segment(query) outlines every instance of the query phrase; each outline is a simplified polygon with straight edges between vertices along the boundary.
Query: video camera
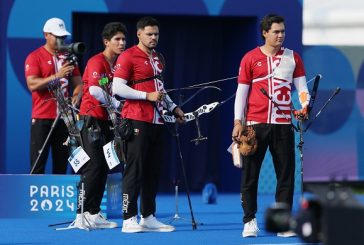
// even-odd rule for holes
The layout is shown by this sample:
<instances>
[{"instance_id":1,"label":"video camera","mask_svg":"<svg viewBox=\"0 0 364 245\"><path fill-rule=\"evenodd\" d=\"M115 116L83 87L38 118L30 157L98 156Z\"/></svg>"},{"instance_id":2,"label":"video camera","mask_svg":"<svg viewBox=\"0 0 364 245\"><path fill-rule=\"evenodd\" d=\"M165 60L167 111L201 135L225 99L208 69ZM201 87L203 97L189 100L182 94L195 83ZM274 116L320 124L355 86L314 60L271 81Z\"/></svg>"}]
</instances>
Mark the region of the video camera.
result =
<instances>
[{"instance_id":1,"label":"video camera","mask_svg":"<svg viewBox=\"0 0 364 245\"><path fill-rule=\"evenodd\" d=\"M287 204L281 203L277 203L266 210L265 218L266 230L272 232L282 232L290 230L294 231L303 241L311 243L321 242L325 245L341 245L345 244L356 245L360 245L364 244L364 234L361 229L364 225L364 205L358 201L352 190L341 186L323 186L314 188L314 198L302 201L300 210L296 216L291 216L291 211Z\"/></svg>"},{"instance_id":2,"label":"video camera","mask_svg":"<svg viewBox=\"0 0 364 245\"><path fill-rule=\"evenodd\" d=\"M82 42L78 42L69 44L65 44L64 41L64 39L58 38L57 39L57 51L60 52L64 52L66 56L66 58L65 60L69 61L71 65L77 64L78 60L77 55L81 55L85 53L86 49L86 47L84 43Z\"/></svg>"}]
</instances>

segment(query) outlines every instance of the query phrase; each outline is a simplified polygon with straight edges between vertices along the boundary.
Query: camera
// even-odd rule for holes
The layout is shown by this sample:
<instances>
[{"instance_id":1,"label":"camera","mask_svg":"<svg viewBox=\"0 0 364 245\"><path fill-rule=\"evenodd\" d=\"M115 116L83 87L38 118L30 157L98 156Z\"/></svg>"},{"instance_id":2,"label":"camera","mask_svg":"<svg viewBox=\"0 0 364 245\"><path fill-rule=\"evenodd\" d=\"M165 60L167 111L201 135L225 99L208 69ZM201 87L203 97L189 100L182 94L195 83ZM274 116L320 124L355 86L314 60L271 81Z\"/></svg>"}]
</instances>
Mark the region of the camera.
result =
<instances>
[{"instance_id":1,"label":"camera","mask_svg":"<svg viewBox=\"0 0 364 245\"><path fill-rule=\"evenodd\" d=\"M265 219L266 230L272 232L279 232L292 231L296 233L303 241L312 243L323 242L321 224L322 215L321 208L321 204L315 200L303 200L301 206L301 208L298 214L294 218L291 214L291 211L288 205L284 203L274 203L271 207L267 209Z\"/></svg>"},{"instance_id":2,"label":"camera","mask_svg":"<svg viewBox=\"0 0 364 245\"><path fill-rule=\"evenodd\" d=\"M268 208L265 214L265 220L266 230L272 232L282 232L290 230L294 231L301 240L311 243L316 243L321 242L325 245L339 245L346 244L355 245L364 244L364 234L361 229L364 225L364 206L357 198L351 189L335 184L330 184L325 186L316 186L312 189L314 194L310 199L302 200L300 209L295 216L291 215L291 209L287 204L281 203L277 203Z\"/></svg>"},{"instance_id":3,"label":"camera","mask_svg":"<svg viewBox=\"0 0 364 245\"><path fill-rule=\"evenodd\" d=\"M79 42L73 43L67 45L62 42L61 44L58 44L58 51L63 52L71 53L77 55L82 55L86 51L86 47L84 43L83 42Z\"/></svg>"},{"instance_id":4,"label":"camera","mask_svg":"<svg viewBox=\"0 0 364 245\"><path fill-rule=\"evenodd\" d=\"M84 43L82 42L78 42L67 44L64 43L64 39L60 38L57 38L57 51L60 52L64 53L66 56L65 60L68 61L72 65L77 64L78 60L77 55L81 55L85 53L86 49L86 47Z\"/></svg>"}]
</instances>

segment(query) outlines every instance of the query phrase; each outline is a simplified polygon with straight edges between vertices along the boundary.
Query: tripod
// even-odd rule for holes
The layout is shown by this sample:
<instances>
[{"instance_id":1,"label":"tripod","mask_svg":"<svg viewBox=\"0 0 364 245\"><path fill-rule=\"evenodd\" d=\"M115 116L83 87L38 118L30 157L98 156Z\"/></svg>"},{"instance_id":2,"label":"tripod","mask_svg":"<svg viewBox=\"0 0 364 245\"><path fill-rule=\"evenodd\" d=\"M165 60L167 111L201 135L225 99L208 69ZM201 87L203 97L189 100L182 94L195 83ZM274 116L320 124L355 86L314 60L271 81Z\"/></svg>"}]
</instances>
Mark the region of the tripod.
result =
<instances>
[{"instance_id":1,"label":"tripod","mask_svg":"<svg viewBox=\"0 0 364 245\"><path fill-rule=\"evenodd\" d=\"M47 136L39 152L38 156L31 169L30 174L34 174L33 173L37 166L40 160L44 150L47 145L50 138L61 116L61 113L58 113L56 118L55 119Z\"/></svg>"}]
</instances>

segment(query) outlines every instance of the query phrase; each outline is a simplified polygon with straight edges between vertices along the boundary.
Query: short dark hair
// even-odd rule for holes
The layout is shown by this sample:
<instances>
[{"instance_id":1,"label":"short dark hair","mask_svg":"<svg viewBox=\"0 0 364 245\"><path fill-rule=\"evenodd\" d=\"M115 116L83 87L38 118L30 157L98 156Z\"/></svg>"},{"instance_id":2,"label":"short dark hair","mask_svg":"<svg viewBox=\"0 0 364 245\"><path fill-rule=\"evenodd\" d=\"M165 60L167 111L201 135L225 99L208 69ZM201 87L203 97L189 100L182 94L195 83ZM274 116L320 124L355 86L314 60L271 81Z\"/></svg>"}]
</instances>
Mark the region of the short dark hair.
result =
<instances>
[{"instance_id":1,"label":"short dark hair","mask_svg":"<svg viewBox=\"0 0 364 245\"><path fill-rule=\"evenodd\" d=\"M274 14L269 14L265 16L264 16L260 23L260 29L261 35L264 41L265 39L262 33L264 31L268 32L270 30L273 23L284 23L284 18L281 16Z\"/></svg>"},{"instance_id":2,"label":"short dark hair","mask_svg":"<svg viewBox=\"0 0 364 245\"><path fill-rule=\"evenodd\" d=\"M147 26L157 26L159 29L160 25L160 24L155 18L148 16L142 18L138 21L136 26L137 30L143 29Z\"/></svg>"},{"instance_id":3,"label":"short dark hair","mask_svg":"<svg viewBox=\"0 0 364 245\"><path fill-rule=\"evenodd\" d=\"M125 25L123 23L119 22L111 22L107 24L106 24L103 29L102 34L102 39L105 40L103 39L111 40L111 38L119 32L123 33L125 36L127 33L127 29Z\"/></svg>"}]
</instances>

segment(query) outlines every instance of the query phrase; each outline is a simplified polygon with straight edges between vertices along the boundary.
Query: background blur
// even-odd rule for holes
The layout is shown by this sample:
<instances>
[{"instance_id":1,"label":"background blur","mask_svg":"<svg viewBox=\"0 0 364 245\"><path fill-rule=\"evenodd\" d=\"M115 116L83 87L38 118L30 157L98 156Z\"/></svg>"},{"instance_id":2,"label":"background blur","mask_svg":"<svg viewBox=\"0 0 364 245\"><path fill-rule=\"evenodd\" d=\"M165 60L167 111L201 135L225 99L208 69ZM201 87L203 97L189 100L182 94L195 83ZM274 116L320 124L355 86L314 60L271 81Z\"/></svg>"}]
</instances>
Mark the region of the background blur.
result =
<instances>
[{"instance_id":1,"label":"background blur","mask_svg":"<svg viewBox=\"0 0 364 245\"><path fill-rule=\"evenodd\" d=\"M78 60L82 72L88 58L102 50L101 31L106 22L121 21L128 27L127 48L136 44L135 25L138 18L150 14L161 21L159 50L164 54L167 64L165 83L167 89L183 87L199 83L237 76L240 61L245 52L262 44L259 30L259 20L268 13L278 13L286 18L286 36L285 47L293 49L301 55L305 64L308 81L317 74L323 75L311 119L316 114L336 88L340 87L341 91L314 122L304 136L304 181L349 180L364 180L364 154L363 150L364 132L364 34L364 2L356 0L341 1L337 0L248 1L232 0L156 0L152 2L145 0L66 0L54 2L43 0L9 0L0 2L0 110L2 115L0 129L0 174L29 174L29 140L31 116L31 96L24 79L24 60L31 51L44 44L42 29L46 20L53 17L62 18L72 35L68 42L85 42L88 49L87 53ZM179 128L184 158L190 186L193 191L200 191L207 182L214 182L221 192L239 192L240 171L233 167L230 154L226 150L231 143L231 135L233 116L233 99L200 119L202 134L209 139L197 146L189 141L198 135L193 121ZM166 130L165 137L166 152L163 158L164 163L161 191L173 191L173 181L181 179L180 165L174 138ZM236 79L217 84L223 91L209 89L202 92L182 108L186 112L192 111L204 104L225 100L236 91ZM275 177L270 157L266 156L259 186L259 192L270 193L275 192ZM188 99L195 91L183 90L169 94L176 103ZM296 190L300 191L300 162L297 153ZM296 96L294 104L298 105ZM310 90L313 84L309 83Z\"/></svg>"}]
</instances>

